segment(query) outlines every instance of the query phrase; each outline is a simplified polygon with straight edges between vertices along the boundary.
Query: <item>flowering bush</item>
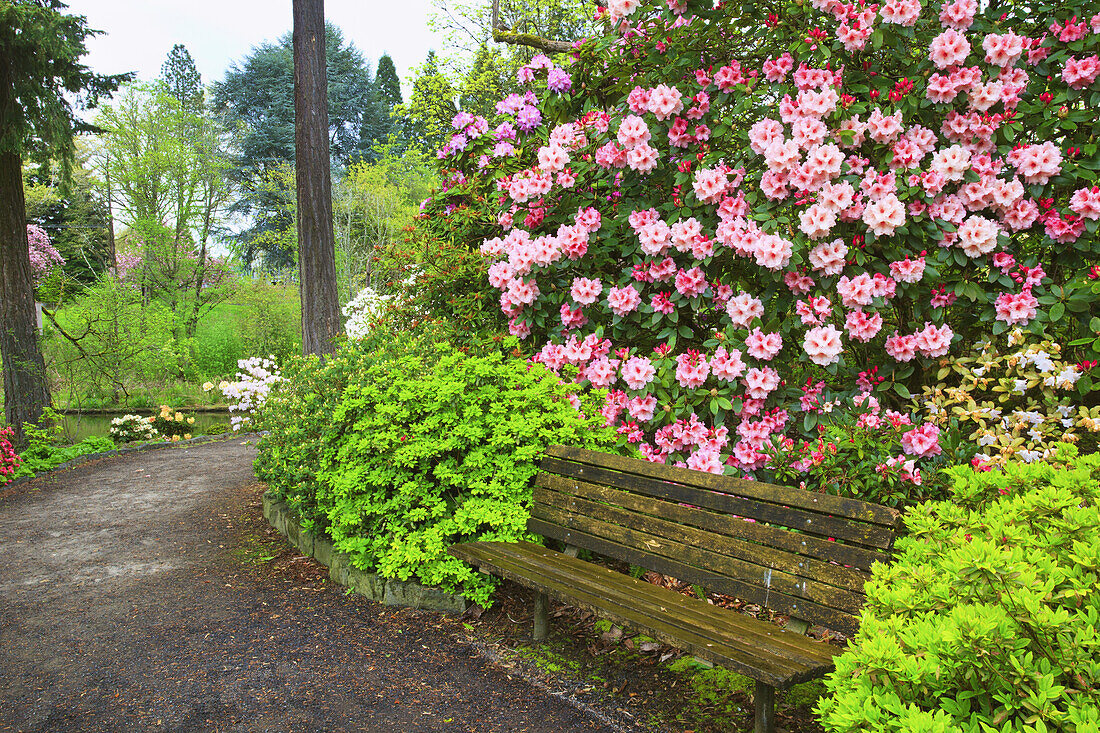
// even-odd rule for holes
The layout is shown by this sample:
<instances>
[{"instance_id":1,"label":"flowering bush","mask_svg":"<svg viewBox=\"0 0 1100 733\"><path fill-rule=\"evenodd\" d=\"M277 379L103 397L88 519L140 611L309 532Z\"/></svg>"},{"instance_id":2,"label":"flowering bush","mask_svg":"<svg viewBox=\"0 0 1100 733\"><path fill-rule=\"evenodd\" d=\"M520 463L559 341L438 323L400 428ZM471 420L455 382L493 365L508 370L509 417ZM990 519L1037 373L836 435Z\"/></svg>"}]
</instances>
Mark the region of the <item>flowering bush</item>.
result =
<instances>
[{"instance_id":1,"label":"flowering bush","mask_svg":"<svg viewBox=\"0 0 1100 733\"><path fill-rule=\"evenodd\" d=\"M272 358L252 357L238 361L238 371L234 382L222 381L218 386L226 398L234 401L229 406L229 411L240 413L231 416L230 420L233 431L237 431L244 427L256 427L259 423L260 414L266 402L267 396L272 386L282 379L279 369ZM213 384L207 383L202 386L208 391L214 388Z\"/></svg>"},{"instance_id":2,"label":"flowering bush","mask_svg":"<svg viewBox=\"0 0 1100 733\"><path fill-rule=\"evenodd\" d=\"M927 498L943 498L947 478L940 472L944 466L968 460L972 452L960 443L958 430L942 438L940 428L932 422L916 423L909 414L882 408L878 399L869 393L857 394L848 406L841 397L831 401L820 390L820 386L808 385L804 407L807 417L812 416L823 430L817 441L797 441L791 437L773 438L761 448L769 457L766 474L769 479L778 483L798 485L806 489L850 496L893 506L913 504ZM751 422L739 425L741 437L758 440L750 431Z\"/></svg>"},{"instance_id":3,"label":"flowering bush","mask_svg":"<svg viewBox=\"0 0 1100 733\"><path fill-rule=\"evenodd\" d=\"M124 443L142 440L153 440L159 434L153 424L154 417L147 418L134 414L128 414L112 419L108 434L115 443Z\"/></svg>"},{"instance_id":4,"label":"flowering bush","mask_svg":"<svg viewBox=\"0 0 1100 733\"><path fill-rule=\"evenodd\" d=\"M963 733L1054 731L1096 732L1100 727L1100 637L1097 623L1100 606L1100 454L1077 458L1075 449L1064 444L1057 464L1008 462L1002 471L980 472L966 466L952 468L952 500L913 507L904 517L909 533L898 540L893 564L875 564L858 633L825 682L830 694L822 698L816 710L826 731Z\"/></svg>"},{"instance_id":5,"label":"flowering bush","mask_svg":"<svg viewBox=\"0 0 1100 733\"><path fill-rule=\"evenodd\" d=\"M52 272L65 263L64 258L52 244L46 231L37 225L29 224L27 228L27 235L32 273L36 286Z\"/></svg>"},{"instance_id":6,"label":"flowering bush","mask_svg":"<svg viewBox=\"0 0 1100 733\"><path fill-rule=\"evenodd\" d=\"M21 465L21 460L19 455L15 452L11 441L14 436L14 431L9 427L4 427L0 429L0 485L8 483L14 478L15 472Z\"/></svg>"},{"instance_id":7,"label":"flowering bush","mask_svg":"<svg viewBox=\"0 0 1100 733\"><path fill-rule=\"evenodd\" d=\"M980 7L974 0L891 0L877 7L823 0L785 5L619 0L606 8L607 34L579 45L568 68L537 55L519 74L531 90L502 100L493 121L460 113L453 138L441 152L448 189L436 196L438 207L454 200L492 214L500 228L480 246L512 334L533 339L538 361L555 371L571 363L585 383L609 390L606 415L648 459L715 471L760 469L767 456L738 430L818 437L798 419L799 385L812 376L842 395L867 391L866 374L876 369L875 393L898 406L931 381L941 358L955 356L960 345L1019 326L1070 340L1089 333L1088 319L1100 293L1096 278L1100 156L1090 130L1100 95L1100 17L1063 3Z\"/></svg>"},{"instance_id":8,"label":"flowering bush","mask_svg":"<svg viewBox=\"0 0 1100 733\"><path fill-rule=\"evenodd\" d=\"M966 429L982 452L975 456L976 466L1002 465L1009 460L1033 461L1051 458L1056 442L1082 442L1081 447L1088 452L1096 449L1096 434L1100 432L1100 407L1079 405L1080 393L1092 390L1090 372L1097 362L1066 363L1061 345L1047 340L1029 343L1028 334L1015 329L1007 338L1008 349L999 348L993 341L979 342L970 353L963 354L939 370L940 384L924 388L923 407L929 420L941 425L953 419Z\"/></svg>"},{"instance_id":9,"label":"flowering bush","mask_svg":"<svg viewBox=\"0 0 1100 733\"><path fill-rule=\"evenodd\" d=\"M369 286L364 288L350 301L343 307L342 312L346 319L345 326L345 331L349 339L360 339L367 334L384 314L385 305L392 300L392 296L382 295Z\"/></svg>"},{"instance_id":10,"label":"flowering bush","mask_svg":"<svg viewBox=\"0 0 1100 733\"><path fill-rule=\"evenodd\" d=\"M195 421L194 417L189 417L180 411L176 411L166 405L161 405L159 413L148 420L149 424L153 429L155 434L159 435L165 440L177 441L181 439L190 439L192 427Z\"/></svg>"}]
</instances>

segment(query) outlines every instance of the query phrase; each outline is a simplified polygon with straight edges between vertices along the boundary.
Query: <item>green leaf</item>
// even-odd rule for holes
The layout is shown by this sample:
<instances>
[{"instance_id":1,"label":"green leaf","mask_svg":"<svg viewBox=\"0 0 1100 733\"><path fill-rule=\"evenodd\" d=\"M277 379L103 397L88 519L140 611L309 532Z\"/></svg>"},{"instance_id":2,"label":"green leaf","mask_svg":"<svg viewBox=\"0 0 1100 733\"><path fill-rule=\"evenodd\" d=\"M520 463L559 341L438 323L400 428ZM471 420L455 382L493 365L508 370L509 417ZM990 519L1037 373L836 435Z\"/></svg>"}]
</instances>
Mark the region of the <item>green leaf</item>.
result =
<instances>
[{"instance_id":1,"label":"green leaf","mask_svg":"<svg viewBox=\"0 0 1100 733\"><path fill-rule=\"evenodd\" d=\"M1063 302L1057 302L1050 308L1049 315L1051 321L1054 322L1061 320L1065 313L1065 306Z\"/></svg>"},{"instance_id":2,"label":"green leaf","mask_svg":"<svg viewBox=\"0 0 1100 733\"><path fill-rule=\"evenodd\" d=\"M904 399L912 399L912 395L906 386L900 383L894 383L893 387L893 391L897 394Z\"/></svg>"}]
</instances>

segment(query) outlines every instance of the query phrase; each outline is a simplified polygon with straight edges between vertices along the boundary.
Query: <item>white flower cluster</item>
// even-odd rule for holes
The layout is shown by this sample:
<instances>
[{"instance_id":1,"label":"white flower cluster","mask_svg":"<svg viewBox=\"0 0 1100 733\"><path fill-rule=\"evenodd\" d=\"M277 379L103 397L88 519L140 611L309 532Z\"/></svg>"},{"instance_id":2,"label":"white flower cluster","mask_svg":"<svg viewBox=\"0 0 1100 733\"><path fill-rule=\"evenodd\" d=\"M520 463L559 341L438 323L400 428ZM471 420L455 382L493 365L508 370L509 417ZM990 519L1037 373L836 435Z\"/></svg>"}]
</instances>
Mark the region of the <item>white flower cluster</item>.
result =
<instances>
[{"instance_id":1,"label":"white flower cluster","mask_svg":"<svg viewBox=\"0 0 1100 733\"><path fill-rule=\"evenodd\" d=\"M147 418L134 414L129 414L112 419L108 434L117 443L123 443L141 440L151 440L157 437L158 432L151 423L152 418Z\"/></svg>"},{"instance_id":2,"label":"white flower cluster","mask_svg":"<svg viewBox=\"0 0 1100 733\"><path fill-rule=\"evenodd\" d=\"M223 381L218 386L226 398L233 401L228 408L231 412L242 413L231 415L231 426L234 431L240 430L242 426L252 425L259 410L263 407L271 387L282 378L273 356L268 358L254 357L238 360L237 380L233 382ZM203 389L213 389L213 384L207 383Z\"/></svg>"},{"instance_id":3,"label":"white flower cluster","mask_svg":"<svg viewBox=\"0 0 1100 733\"><path fill-rule=\"evenodd\" d=\"M350 301L343 307L342 312L347 319L345 330L349 339L361 339L368 335L381 316L387 303L391 300L393 296L383 295L368 286L364 288Z\"/></svg>"}]
</instances>

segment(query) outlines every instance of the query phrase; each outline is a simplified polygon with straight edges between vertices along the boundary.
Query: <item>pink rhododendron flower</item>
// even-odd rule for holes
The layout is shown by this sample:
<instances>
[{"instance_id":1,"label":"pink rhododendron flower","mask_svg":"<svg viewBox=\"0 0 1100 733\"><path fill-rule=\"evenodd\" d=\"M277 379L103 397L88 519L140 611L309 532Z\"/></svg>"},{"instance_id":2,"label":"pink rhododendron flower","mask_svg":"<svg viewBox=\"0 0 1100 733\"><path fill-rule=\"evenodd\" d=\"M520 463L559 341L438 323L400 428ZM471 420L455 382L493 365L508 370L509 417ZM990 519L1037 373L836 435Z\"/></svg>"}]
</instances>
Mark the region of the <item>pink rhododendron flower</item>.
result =
<instances>
[{"instance_id":1,"label":"pink rhododendron flower","mask_svg":"<svg viewBox=\"0 0 1100 733\"><path fill-rule=\"evenodd\" d=\"M963 63L971 51L971 46L965 35L953 29L948 29L936 37L930 44L928 58L940 69L945 69Z\"/></svg>"},{"instance_id":2,"label":"pink rhododendron flower","mask_svg":"<svg viewBox=\"0 0 1100 733\"><path fill-rule=\"evenodd\" d=\"M830 242L819 244L812 249L809 255L809 261L814 270L818 271L825 275L836 275L842 272L845 264L848 251L846 244L840 239L836 239Z\"/></svg>"},{"instance_id":3,"label":"pink rhododendron flower","mask_svg":"<svg viewBox=\"0 0 1100 733\"><path fill-rule=\"evenodd\" d=\"M863 342L869 341L877 335L883 324L882 316L877 313L866 313L859 309L848 312L845 323L845 327L852 339Z\"/></svg>"},{"instance_id":4,"label":"pink rhododendron flower","mask_svg":"<svg viewBox=\"0 0 1100 733\"><path fill-rule=\"evenodd\" d=\"M693 350L677 356L676 378L681 387L694 389L703 386L710 372L710 367L705 357Z\"/></svg>"},{"instance_id":5,"label":"pink rhododendron flower","mask_svg":"<svg viewBox=\"0 0 1100 733\"><path fill-rule=\"evenodd\" d=\"M619 361L605 357L601 357L592 360L585 366L584 373L584 378L588 379L593 386L597 388L608 388L617 380L617 369Z\"/></svg>"},{"instance_id":6,"label":"pink rhododendron flower","mask_svg":"<svg viewBox=\"0 0 1100 733\"><path fill-rule=\"evenodd\" d=\"M630 389L635 390L641 390L655 377L656 370L648 358L639 356L635 356L627 360L622 367L621 377Z\"/></svg>"},{"instance_id":7,"label":"pink rhododendron flower","mask_svg":"<svg viewBox=\"0 0 1100 733\"><path fill-rule=\"evenodd\" d=\"M700 267L694 267L689 270L680 270L677 274L675 280L675 286L678 292L687 297L693 297L700 294L705 291L707 284L705 273Z\"/></svg>"},{"instance_id":8,"label":"pink rhododendron flower","mask_svg":"<svg viewBox=\"0 0 1100 733\"><path fill-rule=\"evenodd\" d=\"M1100 187L1096 186L1089 188L1082 188L1075 191L1070 201L1069 207L1073 212L1082 217L1087 219L1096 220L1100 219Z\"/></svg>"},{"instance_id":9,"label":"pink rhododendron flower","mask_svg":"<svg viewBox=\"0 0 1100 733\"><path fill-rule=\"evenodd\" d=\"M904 225L906 220L904 207L895 194L887 194L878 200L871 203L864 209L862 219L877 236L884 236L892 234L899 227Z\"/></svg>"},{"instance_id":10,"label":"pink rhododendron flower","mask_svg":"<svg viewBox=\"0 0 1100 733\"><path fill-rule=\"evenodd\" d=\"M793 250L792 243L777 235L763 234L757 240L755 252L755 259L758 265L773 270L778 270L788 266Z\"/></svg>"},{"instance_id":11,"label":"pink rhododendron flower","mask_svg":"<svg viewBox=\"0 0 1100 733\"><path fill-rule=\"evenodd\" d=\"M897 281L911 284L919 282L923 278L925 267L925 260L924 256L911 259L907 255L904 260L891 262L889 266L892 277Z\"/></svg>"},{"instance_id":12,"label":"pink rhododendron flower","mask_svg":"<svg viewBox=\"0 0 1100 733\"><path fill-rule=\"evenodd\" d=\"M784 341L779 333L764 333L757 327L752 330L745 340L746 352L754 358L765 361L771 361L780 351Z\"/></svg>"},{"instance_id":13,"label":"pink rhododendron flower","mask_svg":"<svg viewBox=\"0 0 1100 733\"><path fill-rule=\"evenodd\" d=\"M1000 229L995 222L980 216L974 215L967 218L965 222L958 228L958 246L968 256L973 258L988 254L994 250L998 243L998 236Z\"/></svg>"},{"instance_id":14,"label":"pink rhododendron flower","mask_svg":"<svg viewBox=\"0 0 1100 733\"><path fill-rule=\"evenodd\" d=\"M902 447L906 454L921 457L927 457L940 454L942 450L939 444L939 428L931 423L927 423L906 432L902 436Z\"/></svg>"},{"instance_id":15,"label":"pink rhododendron flower","mask_svg":"<svg viewBox=\"0 0 1100 733\"><path fill-rule=\"evenodd\" d=\"M705 203L716 203L724 196L728 182L727 174L722 169L708 169L702 168L696 171L693 184L693 189L699 200Z\"/></svg>"},{"instance_id":16,"label":"pink rhododendron flower","mask_svg":"<svg viewBox=\"0 0 1100 733\"><path fill-rule=\"evenodd\" d=\"M749 397L757 399L764 399L779 386L780 378L777 372L769 366L761 368L751 368L746 371L743 381L745 388L745 394Z\"/></svg>"},{"instance_id":17,"label":"pink rhododendron flower","mask_svg":"<svg viewBox=\"0 0 1100 733\"><path fill-rule=\"evenodd\" d=\"M837 362L843 347L841 339L841 332L831 325L813 327L807 331L803 343L803 349L812 361L816 364L824 366Z\"/></svg>"},{"instance_id":18,"label":"pink rhododendron flower","mask_svg":"<svg viewBox=\"0 0 1100 733\"><path fill-rule=\"evenodd\" d=\"M735 328L747 328L754 318L763 317L763 305L760 300L745 292L741 292L729 300L726 305L726 310Z\"/></svg>"},{"instance_id":19,"label":"pink rhododendron flower","mask_svg":"<svg viewBox=\"0 0 1100 733\"><path fill-rule=\"evenodd\" d=\"M939 20L943 26L962 31L968 29L973 22L977 9L977 0L945 0L940 11Z\"/></svg>"},{"instance_id":20,"label":"pink rhododendron flower","mask_svg":"<svg viewBox=\"0 0 1100 733\"><path fill-rule=\"evenodd\" d=\"M733 382L745 372L746 366L741 358L741 352L736 349L731 349L727 352L726 348L719 346L710 361L711 373L718 379L728 382Z\"/></svg>"},{"instance_id":21,"label":"pink rhododendron flower","mask_svg":"<svg viewBox=\"0 0 1100 733\"><path fill-rule=\"evenodd\" d=\"M1062 79L1071 87L1077 89L1084 89L1093 84L1100 73L1100 57L1094 55L1079 60L1072 57L1068 57L1062 71Z\"/></svg>"},{"instance_id":22,"label":"pink rhododendron flower","mask_svg":"<svg viewBox=\"0 0 1100 733\"><path fill-rule=\"evenodd\" d=\"M887 338L884 347L887 353L896 360L900 362L907 362L912 360L916 356L917 350L916 339L914 335L899 335L896 331L893 335Z\"/></svg>"},{"instance_id":23,"label":"pink rhododendron flower","mask_svg":"<svg viewBox=\"0 0 1100 733\"><path fill-rule=\"evenodd\" d=\"M1036 317L1038 301L1031 293L1029 288L1018 294L1004 293L1000 294L995 301L996 319L1012 325L1025 325Z\"/></svg>"},{"instance_id":24,"label":"pink rhododendron flower","mask_svg":"<svg viewBox=\"0 0 1100 733\"><path fill-rule=\"evenodd\" d=\"M924 329L914 334L916 348L926 357L931 358L947 355L953 335L951 327L944 325L939 327L927 322Z\"/></svg>"},{"instance_id":25,"label":"pink rhododendron flower","mask_svg":"<svg viewBox=\"0 0 1100 733\"><path fill-rule=\"evenodd\" d=\"M610 288L607 299L609 308L618 316L622 317L635 310L641 302L639 291L632 286L628 285L621 287L614 287Z\"/></svg>"}]
</instances>

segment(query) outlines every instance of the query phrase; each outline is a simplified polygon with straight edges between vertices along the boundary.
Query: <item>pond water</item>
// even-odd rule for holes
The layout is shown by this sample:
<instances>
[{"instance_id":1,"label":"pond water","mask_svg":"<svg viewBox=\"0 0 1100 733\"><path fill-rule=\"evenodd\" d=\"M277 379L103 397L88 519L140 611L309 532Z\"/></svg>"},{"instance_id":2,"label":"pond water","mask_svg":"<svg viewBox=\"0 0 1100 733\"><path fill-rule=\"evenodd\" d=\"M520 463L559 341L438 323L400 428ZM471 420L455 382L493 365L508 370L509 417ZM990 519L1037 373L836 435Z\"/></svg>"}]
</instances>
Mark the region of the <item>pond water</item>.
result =
<instances>
[{"instance_id":1,"label":"pond water","mask_svg":"<svg viewBox=\"0 0 1100 733\"><path fill-rule=\"evenodd\" d=\"M62 423L67 441L76 442L92 436L108 436L111 420L122 415L131 413L146 416L154 414L152 410L134 410L127 412L100 414L62 414ZM228 413L210 412L189 412L183 410L186 416L196 418L193 426L195 435L203 433L212 426L218 424L229 425L230 417Z\"/></svg>"}]
</instances>

